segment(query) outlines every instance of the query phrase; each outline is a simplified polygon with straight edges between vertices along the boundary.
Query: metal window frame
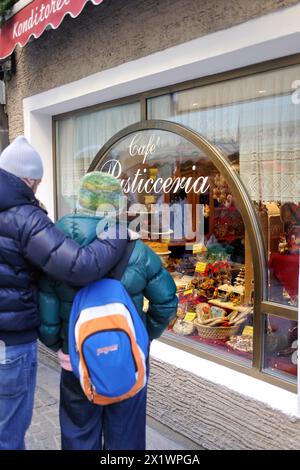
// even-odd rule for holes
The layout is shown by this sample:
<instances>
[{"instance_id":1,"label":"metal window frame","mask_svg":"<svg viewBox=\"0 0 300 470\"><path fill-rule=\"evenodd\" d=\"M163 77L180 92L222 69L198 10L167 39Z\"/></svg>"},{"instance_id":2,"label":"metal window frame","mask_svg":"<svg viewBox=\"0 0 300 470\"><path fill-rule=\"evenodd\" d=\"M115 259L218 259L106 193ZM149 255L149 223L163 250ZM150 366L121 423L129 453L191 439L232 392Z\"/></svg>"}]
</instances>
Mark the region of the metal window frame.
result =
<instances>
[{"instance_id":1,"label":"metal window frame","mask_svg":"<svg viewBox=\"0 0 300 470\"><path fill-rule=\"evenodd\" d=\"M125 137L125 132L133 130L150 129L159 123L161 130L175 131L208 152L212 160L233 185L235 196L243 208L242 213L248 233L251 233L250 242L254 260L253 265L256 280L255 291L254 341L253 367L248 367L216 354L212 354L193 345L176 339L165 333L160 340L171 345L264 381L296 393L297 385L288 379L278 377L264 371L263 364L264 354L263 347L264 319L265 313L296 321L298 320L297 309L291 307L267 301L266 278L266 257L264 250L260 226L258 222L252 204L240 179L232 170L226 156L213 146L196 132L186 128L174 122L148 120L147 103L149 99L168 94L248 76L289 67L295 65L300 65L300 54L294 55L244 67L227 72L220 73L141 93L57 115L52 117L53 151L53 172L55 193L54 197L55 217L57 217L57 202L58 198L57 185L56 125L59 121L66 118L139 101L141 109L141 122L130 126L118 133L104 145L97 154L90 168L94 168L96 159L103 158L112 144Z\"/></svg>"}]
</instances>

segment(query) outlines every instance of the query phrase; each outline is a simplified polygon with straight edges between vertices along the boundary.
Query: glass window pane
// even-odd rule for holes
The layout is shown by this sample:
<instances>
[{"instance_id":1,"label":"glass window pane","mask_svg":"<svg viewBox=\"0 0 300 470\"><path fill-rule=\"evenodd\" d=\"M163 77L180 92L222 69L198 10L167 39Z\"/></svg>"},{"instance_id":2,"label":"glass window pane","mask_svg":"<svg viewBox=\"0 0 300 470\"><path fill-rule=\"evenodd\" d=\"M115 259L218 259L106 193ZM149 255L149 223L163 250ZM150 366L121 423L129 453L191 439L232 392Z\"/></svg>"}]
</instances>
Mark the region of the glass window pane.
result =
<instances>
[{"instance_id":1,"label":"glass window pane","mask_svg":"<svg viewBox=\"0 0 300 470\"><path fill-rule=\"evenodd\" d=\"M276 211L274 215L269 210L268 215L260 214L260 220L267 225L267 232L268 238L267 242L269 258L269 299L276 302L293 306L298 306L298 284L299 262L300 226L299 224L300 220L300 205L293 203L284 203L286 204L274 206Z\"/></svg>"},{"instance_id":2,"label":"glass window pane","mask_svg":"<svg viewBox=\"0 0 300 470\"><path fill-rule=\"evenodd\" d=\"M262 228L270 268L268 299L281 303L296 306L298 297L297 277L299 262L300 232L300 121L299 87L300 65L222 82L170 94L148 100L148 117L178 122L195 130L220 148L228 157L234 170L238 172L256 208Z\"/></svg>"},{"instance_id":3,"label":"glass window pane","mask_svg":"<svg viewBox=\"0 0 300 470\"><path fill-rule=\"evenodd\" d=\"M140 120L140 103L137 102L88 113L75 115L60 120L56 122L56 150L58 213L58 218L75 210L76 200L76 196L80 180L86 172L97 153L104 144L115 134L122 129Z\"/></svg>"},{"instance_id":4,"label":"glass window pane","mask_svg":"<svg viewBox=\"0 0 300 470\"><path fill-rule=\"evenodd\" d=\"M265 315L264 355L264 363L265 371L284 379L288 379L296 383L297 374L298 352L298 327L297 322L272 315Z\"/></svg>"},{"instance_id":5,"label":"glass window pane","mask_svg":"<svg viewBox=\"0 0 300 470\"><path fill-rule=\"evenodd\" d=\"M253 329L252 309L253 301L253 271L251 251L246 229L237 202L232 195L228 183L205 154L185 139L169 131L139 131L117 143L97 166L98 170L110 172L122 180L123 188L128 200L127 215L132 229L138 231L147 244L160 256L163 263L175 280L179 302L177 317L169 326L168 334L177 339L251 366Z\"/></svg>"}]
</instances>

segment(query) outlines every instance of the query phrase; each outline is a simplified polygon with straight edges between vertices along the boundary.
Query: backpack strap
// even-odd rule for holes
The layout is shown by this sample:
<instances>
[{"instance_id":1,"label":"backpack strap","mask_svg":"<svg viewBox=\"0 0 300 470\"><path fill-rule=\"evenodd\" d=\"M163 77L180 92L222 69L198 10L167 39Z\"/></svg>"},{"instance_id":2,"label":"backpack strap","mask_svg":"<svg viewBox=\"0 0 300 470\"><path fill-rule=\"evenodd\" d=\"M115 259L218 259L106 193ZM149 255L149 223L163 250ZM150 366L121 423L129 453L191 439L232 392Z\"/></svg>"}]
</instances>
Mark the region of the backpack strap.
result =
<instances>
[{"instance_id":1,"label":"backpack strap","mask_svg":"<svg viewBox=\"0 0 300 470\"><path fill-rule=\"evenodd\" d=\"M109 277L120 281L127 267L130 258L133 251L135 247L136 240L129 240L127 244L124 256L121 259L117 265L110 271L109 276Z\"/></svg>"}]
</instances>

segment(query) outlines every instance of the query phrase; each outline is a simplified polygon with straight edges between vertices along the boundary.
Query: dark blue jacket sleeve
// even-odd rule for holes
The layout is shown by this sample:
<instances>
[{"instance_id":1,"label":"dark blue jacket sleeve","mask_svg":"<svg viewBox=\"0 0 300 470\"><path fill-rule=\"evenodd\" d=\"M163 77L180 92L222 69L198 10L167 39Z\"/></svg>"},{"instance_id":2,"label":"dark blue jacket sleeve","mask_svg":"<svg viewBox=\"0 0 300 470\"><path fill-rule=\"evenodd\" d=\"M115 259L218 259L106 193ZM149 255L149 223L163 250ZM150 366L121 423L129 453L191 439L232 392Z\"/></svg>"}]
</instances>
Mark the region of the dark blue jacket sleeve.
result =
<instances>
[{"instance_id":1,"label":"dark blue jacket sleeve","mask_svg":"<svg viewBox=\"0 0 300 470\"><path fill-rule=\"evenodd\" d=\"M85 247L81 247L74 241L68 237L55 226L47 215L40 209L28 206L27 216L24 210L25 219L22 224L21 243L22 251L24 256L29 262L43 270L47 274L55 279L75 285L82 286L99 279L107 274L121 258L125 249L127 243L126 228L121 228L118 235L119 238L109 238L110 232L108 231L107 238L103 240L96 239L89 245ZM115 230L112 231L115 237Z\"/></svg>"}]
</instances>

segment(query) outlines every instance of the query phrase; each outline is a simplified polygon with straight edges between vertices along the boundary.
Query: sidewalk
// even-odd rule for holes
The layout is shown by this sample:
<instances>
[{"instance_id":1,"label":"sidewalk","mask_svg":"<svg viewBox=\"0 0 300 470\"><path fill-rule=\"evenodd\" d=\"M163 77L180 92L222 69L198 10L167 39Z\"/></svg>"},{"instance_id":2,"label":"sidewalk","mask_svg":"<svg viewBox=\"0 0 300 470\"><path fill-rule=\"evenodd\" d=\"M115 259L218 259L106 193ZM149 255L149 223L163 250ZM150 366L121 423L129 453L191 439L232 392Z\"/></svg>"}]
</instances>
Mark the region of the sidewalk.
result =
<instances>
[{"instance_id":1,"label":"sidewalk","mask_svg":"<svg viewBox=\"0 0 300 470\"><path fill-rule=\"evenodd\" d=\"M60 450L60 435L58 415L59 391L59 373L50 366L39 363L36 394L33 418L31 426L27 434L26 443L27 449L32 450ZM147 450L174 450L199 449L194 443L186 439L152 419L148 419L147 434Z\"/></svg>"}]
</instances>

